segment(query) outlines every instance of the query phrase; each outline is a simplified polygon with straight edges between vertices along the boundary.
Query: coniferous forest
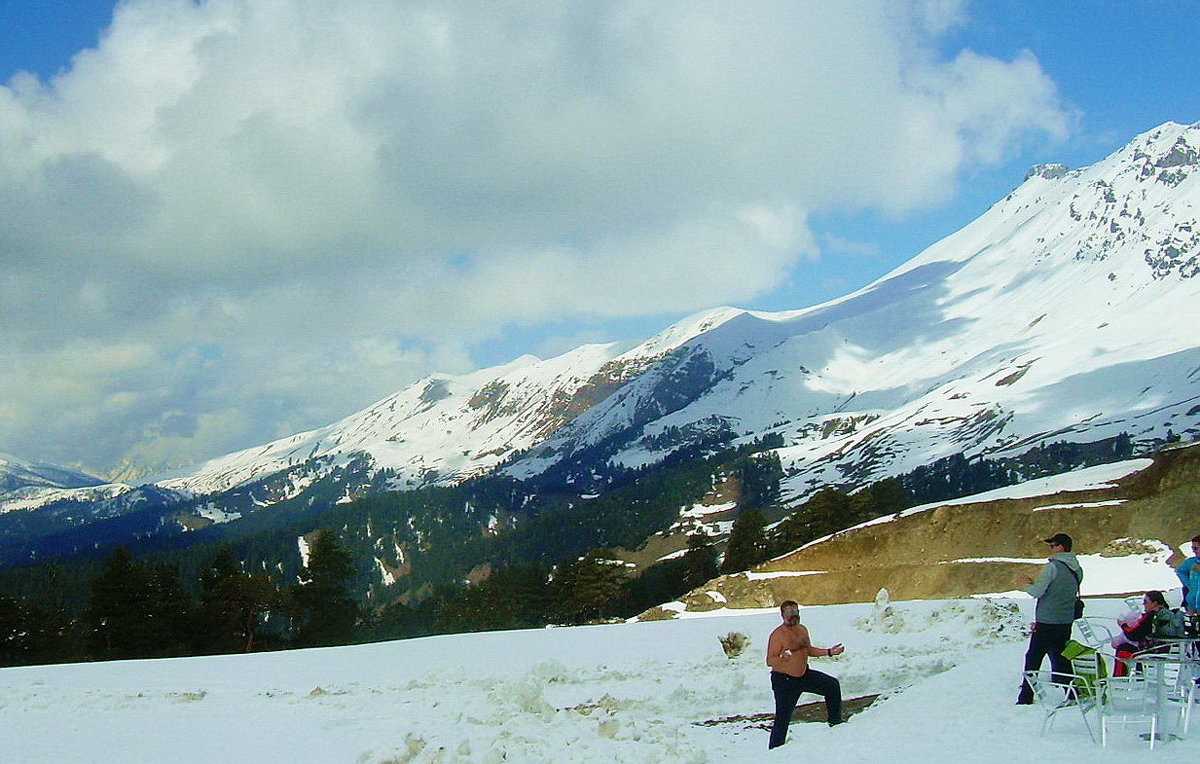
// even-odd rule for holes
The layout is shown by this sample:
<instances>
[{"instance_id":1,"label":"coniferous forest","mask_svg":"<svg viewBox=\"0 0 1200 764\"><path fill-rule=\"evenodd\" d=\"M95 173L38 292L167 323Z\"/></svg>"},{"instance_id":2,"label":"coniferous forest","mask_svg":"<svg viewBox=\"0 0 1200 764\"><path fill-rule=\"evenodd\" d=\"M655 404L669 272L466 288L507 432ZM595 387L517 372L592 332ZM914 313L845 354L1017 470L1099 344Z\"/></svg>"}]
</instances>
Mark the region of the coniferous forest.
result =
<instances>
[{"instance_id":1,"label":"coniferous forest","mask_svg":"<svg viewBox=\"0 0 1200 764\"><path fill-rule=\"evenodd\" d=\"M826 486L795 507L780 507L780 482L785 474L771 440L676 454L654 469L607 473L604 489L585 494L545 482L533 485L493 475L453 486L377 494L306 513L274 530L251 521L239 535L235 522L215 533L158 547L144 540L42 564L0 570L0 665L243 652L341 644L457 632L587 623L631 616L680 596L722 573L735 573L833 532L925 502L981 491L1087 464L1127 457L1132 450L1127 437L1096 444L1060 444L1030 451L1026 458L994 461L950 457L903 476L860 486ZM621 560L621 550L632 550L679 519L679 509L699 502L722 479L738 485L736 520L721 547L701 531L690 535L685 553L634 570Z\"/></svg>"}]
</instances>

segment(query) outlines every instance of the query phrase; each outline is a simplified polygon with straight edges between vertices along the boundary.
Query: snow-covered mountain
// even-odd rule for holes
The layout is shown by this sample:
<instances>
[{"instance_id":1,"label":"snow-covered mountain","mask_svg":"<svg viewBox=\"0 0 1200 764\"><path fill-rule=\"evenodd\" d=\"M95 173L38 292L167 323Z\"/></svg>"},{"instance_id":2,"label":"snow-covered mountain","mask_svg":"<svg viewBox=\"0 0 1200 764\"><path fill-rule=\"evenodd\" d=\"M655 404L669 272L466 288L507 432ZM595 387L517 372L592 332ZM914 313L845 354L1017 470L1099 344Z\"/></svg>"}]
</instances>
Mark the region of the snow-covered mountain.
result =
<instances>
[{"instance_id":1,"label":"snow-covered mountain","mask_svg":"<svg viewBox=\"0 0 1200 764\"><path fill-rule=\"evenodd\" d=\"M68 468L43 462L30 462L0 452L0 509L20 501L38 502L42 496L59 496L64 491L100 486L105 482L94 476Z\"/></svg>"},{"instance_id":2,"label":"snow-covered mountain","mask_svg":"<svg viewBox=\"0 0 1200 764\"><path fill-rule=\"evenodd\" d=\"M188 474L162 481L165 487L202 494L227 489L319 458L326 466L303 474L293 486L298 489L330 468L366 454L377 467L393 469L399 476L393 487L401 488L434 482L453 482L485 472L539 443L623 385L655 368L669 352L707 333L713 326L741 311L722 308L676 325L644 342L586 345L547 361L524 355L511 363L461 376L432 375L359 412L327 426L209 461Z\"/></svg>"},{"instance_id":3,"label":"snow-covered mountain","mask_svg":"<svg viewBox=\"0 0 1200 764\"><path fill-rule=\"evenodd\" d=\"M749 439L771 434L782 439L787 494L795 499L822 484L856 483L896 475L950 454L1009 456L1052 441L1093 442L1125 433L1144 446L1196 435L1200 427L1200 127L1169 123L1142 135L1098 164L1076 171L1057 165L1036 166L1021 186L975 221L876 282L839 300L794 312L768 313L722 308L694 316L643 342L585 346L548 361L526 356L506 365L461 376L434 375L332 425L219 458L157 484L175 494L204 495L250 485L271 485L253 498L258 505L288 498L336 469L387 470L387 488L451 482L499 468L516 477L531 477L570 459L645 466L686 445L716 436Z\"/></svg>"},{"instance_id":4,"label":"snow-covered mountain","mask_svg":"<svg viewBox=\"0 0 1200 764\"><path fill-rule=\"evenodd\" d=\"M1092 442L1126 432L1141 443L1197 434L1200 417L1200 147L1200 126L1168 124L1142 135L1100 163L1075 172L1058 165L1035 167L1021 186L978 219L874 283L842 299L793 313L723 313L721 322L679 348L674 369L690 364L692 384L708 386L685 406L657 415L652 404L668 395L673 381L658 365L556 433L513 471L528 475L572 451L632 427L638 434L616 454L625 463L653 462L676 439L659 436L725 425L741 436L776 432L789 444L780 453L793 472L793 493L815 485L892 476L951 453L1000 456L1057 440Z\"/></svg>"}]
</instances>

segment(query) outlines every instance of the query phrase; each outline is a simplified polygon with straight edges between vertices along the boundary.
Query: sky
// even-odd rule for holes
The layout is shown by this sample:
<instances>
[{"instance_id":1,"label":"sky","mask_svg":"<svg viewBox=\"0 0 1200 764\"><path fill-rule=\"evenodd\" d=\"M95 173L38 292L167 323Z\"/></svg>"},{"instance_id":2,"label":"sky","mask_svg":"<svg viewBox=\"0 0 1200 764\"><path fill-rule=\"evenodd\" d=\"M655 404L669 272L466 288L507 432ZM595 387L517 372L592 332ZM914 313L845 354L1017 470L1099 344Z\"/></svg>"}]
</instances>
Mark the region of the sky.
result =
<instances>
[{"instance_id":1,"label":"sky","mask_svg":"<svg viewBox=\"0 0 1200 764\"><path fill-rule=\"evenodd\" d=\"M519 3L237 0L13 1L0 17L0 452L106 473L119 465L180 466L330 423L432 372L461 373L531 353L546 358L583 343L643 338L689 314L724 305L763 310L794 310L839 297L883 275L974 218L1020 183L1033 163L1091 164L1161 122L1199 122L1200 1L984 3L931 0L900 2L607 2Z\"/></svg>"}]
</instances>

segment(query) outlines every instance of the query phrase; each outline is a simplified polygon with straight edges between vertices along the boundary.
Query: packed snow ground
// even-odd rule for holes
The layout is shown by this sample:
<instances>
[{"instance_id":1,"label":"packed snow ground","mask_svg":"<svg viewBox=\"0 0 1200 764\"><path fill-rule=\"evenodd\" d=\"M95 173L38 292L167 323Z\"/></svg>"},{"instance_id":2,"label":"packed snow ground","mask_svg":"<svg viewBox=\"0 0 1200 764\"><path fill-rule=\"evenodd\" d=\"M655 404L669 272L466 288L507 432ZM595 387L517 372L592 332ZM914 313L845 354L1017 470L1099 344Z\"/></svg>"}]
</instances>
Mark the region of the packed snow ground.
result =
<instances>
[{"instance_id":1,"label":"packed snow ground","mask_svg":"<svg viewBox=\"0 0 1200 764\"><path fill-rule=\"evenodd\" d=\"M767 753L767 732L742 719L705 726L696 723L771 712L773 705L762 650L779 614L763 610L659 622L456 635L350 647L232 656L0 669L0 758L6 762L543 762L586 761L743 762L806 759L827 762L1200 761L1200 730L1150 752L1133 727L1119 729L1107 750L1091 743L1076 714L1062 714L1049 734L1040 737L1041 710L1014 705L1032 599L992 597L960 600L806 607L801 614L818 646L843 641L848 651L837 659L814 658L813 665L840 678L846 697L885 692L884 698L837 729L818 723L793 723L787 746ZM1131 556L1125 569L1093 570L1093 588L1117 591L1171 587L1171 569ZM740 658L726 659L717 638L732 631L747 634L753 643ZM1128 609L1120 597L1090 602L1087 614L1117 617Z\"/></svg>"}]
</instances>

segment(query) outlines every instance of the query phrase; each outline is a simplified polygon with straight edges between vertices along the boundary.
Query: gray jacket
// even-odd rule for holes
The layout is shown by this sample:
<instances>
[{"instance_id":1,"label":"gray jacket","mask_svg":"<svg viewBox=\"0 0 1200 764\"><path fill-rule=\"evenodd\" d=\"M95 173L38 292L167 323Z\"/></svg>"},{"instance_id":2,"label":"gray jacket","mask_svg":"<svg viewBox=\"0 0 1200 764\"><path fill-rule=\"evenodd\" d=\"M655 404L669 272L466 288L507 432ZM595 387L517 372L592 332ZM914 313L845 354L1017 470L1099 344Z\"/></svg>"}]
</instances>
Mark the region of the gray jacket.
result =
<instances>
[{"instance_id":1,"label":"gray jacket","mask_svg":"<svg viewBox=\"0 0 1200 764\"><path fill-rule=\"evenodd\" d=\"M1082 580L1082 569L1074 554L1066 552L1053 555L1041 571L1036 581L1026 589L1027 593L1036 598L1035 621L1048 624L1071 624L1074 619L1074 601L1078 595L1079 587L1074 577L1057 560L1069 567Z\"/></svg>"}]
</instances>

